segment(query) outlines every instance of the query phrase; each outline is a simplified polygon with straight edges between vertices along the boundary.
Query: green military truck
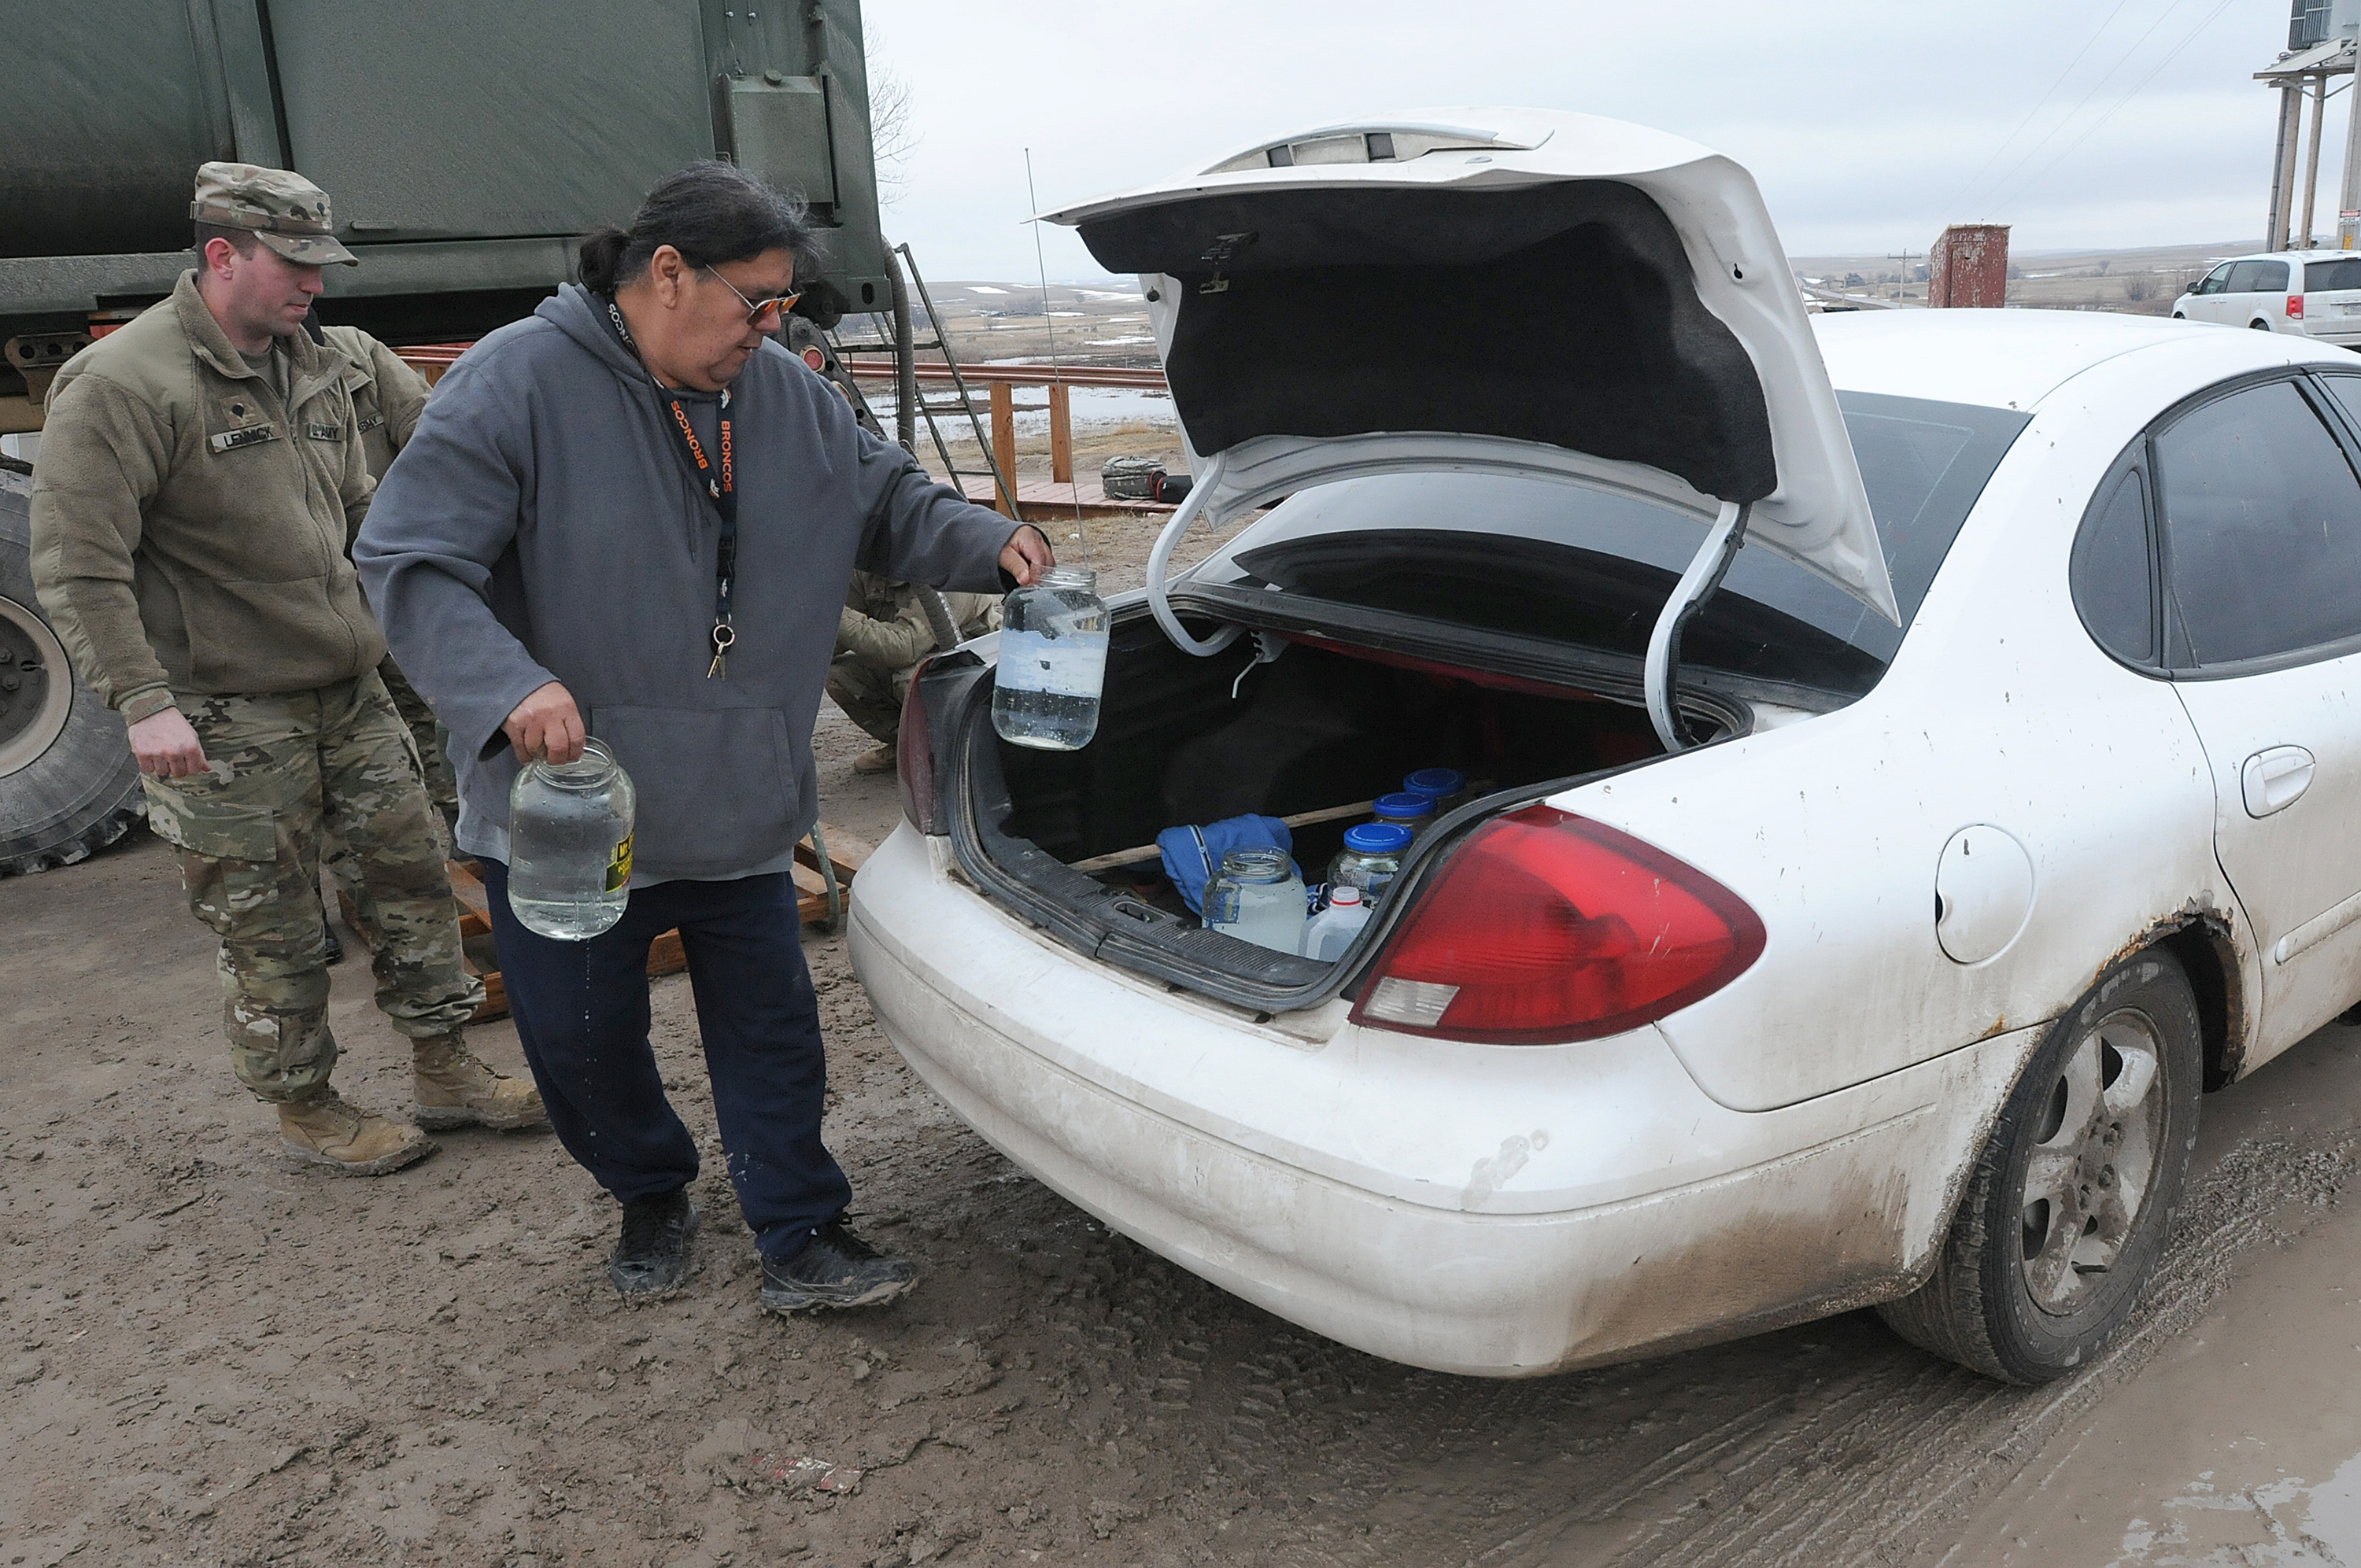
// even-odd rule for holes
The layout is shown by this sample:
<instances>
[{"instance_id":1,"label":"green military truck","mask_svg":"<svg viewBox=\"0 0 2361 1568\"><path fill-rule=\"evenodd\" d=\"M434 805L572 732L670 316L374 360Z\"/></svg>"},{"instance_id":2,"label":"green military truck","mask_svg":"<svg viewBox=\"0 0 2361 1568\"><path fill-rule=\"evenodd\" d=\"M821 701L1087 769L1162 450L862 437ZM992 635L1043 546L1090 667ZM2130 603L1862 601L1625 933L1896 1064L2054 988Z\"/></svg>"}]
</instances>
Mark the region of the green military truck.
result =
<instances>
[{"instance_id":1,"label":"green military truck","mask_svg":"<svg viewBox=\"0 0 2361 1568\"><path fill-rule=\"evenodd\" d=\"M44 394L57 369L93 337L166 295L191 266L189 203L195 167L216 159L296 169L330 192L341 238L364 264L329 269L322 320L357 324L395 345L466 341L525 314L572 274L574 239L598 224L623 221L656 178L693 159L724 156L810 203L828 245L827 268L799 309L831 325L837 313L892 310L899 281L882 236L858 0L0 0L10 71L0 95L0 875L71 863L120 837L145 811L121 721L82 689L33 596L27 561L27 504Z\"/></svg>"}]
</instances>

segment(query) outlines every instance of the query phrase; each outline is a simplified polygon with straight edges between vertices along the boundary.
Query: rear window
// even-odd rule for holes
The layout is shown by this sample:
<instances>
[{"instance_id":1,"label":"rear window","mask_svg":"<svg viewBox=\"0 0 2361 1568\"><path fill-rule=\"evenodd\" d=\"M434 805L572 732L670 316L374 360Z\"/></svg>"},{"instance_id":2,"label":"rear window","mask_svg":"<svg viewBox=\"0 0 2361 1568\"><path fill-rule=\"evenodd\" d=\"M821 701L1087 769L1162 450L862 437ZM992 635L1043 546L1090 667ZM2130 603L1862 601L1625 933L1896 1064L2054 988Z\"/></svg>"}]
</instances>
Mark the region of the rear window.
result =
<instances>
[{"instance_id":1,"label":"rear window","mask_svg":"<svg viewBox=\"0 0 2361 1568\"><path fill-rule=\"evenodd\" d=\"M1501 632L1642 656L1654 619L1705 534L1697 519L1646 500L1536 478L1424 472L1323 485L1290 499L1199 570L1196 582L1277 587L1291 594ZM1864 394L1839 393L1904 622L1899 629L1805 566L1759 546L1741 549L1719 592L1685 634L1684 662L1850 694L1868 690L1891 659L1975 499L2029 416L2014 411Z\"/></svg>"},{"instance_id":2,"label":"rear window","mask_svg":"<svg viewBox=\"0 0 2361 1568\"><path fill-rule=\"evenodd\" d=\"M2340 290L2361 290L2361 257L2310 262L2305 265L2306 290L2312 291Z\"/></svg>"}]
</instances>

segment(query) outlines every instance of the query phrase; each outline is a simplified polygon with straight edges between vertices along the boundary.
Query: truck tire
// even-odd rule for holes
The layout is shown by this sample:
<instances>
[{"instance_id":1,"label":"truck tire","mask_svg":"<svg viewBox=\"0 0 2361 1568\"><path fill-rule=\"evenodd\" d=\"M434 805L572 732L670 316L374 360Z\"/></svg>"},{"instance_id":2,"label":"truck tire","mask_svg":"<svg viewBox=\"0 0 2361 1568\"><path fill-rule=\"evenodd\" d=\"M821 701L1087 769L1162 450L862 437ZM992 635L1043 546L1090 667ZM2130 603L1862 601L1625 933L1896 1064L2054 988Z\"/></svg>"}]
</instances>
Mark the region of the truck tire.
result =
<instances>
[{"instance_id":1,"label":"truck tire","mask_svg":"<svg viewBox=\"0 0 2361 1568\"><path fill-rule=\"evenodd\" d=\"M145 797L121 719L80 682L34 595L29 565L29 480L16 472L0 470L0 877L72 864L121 838L146 815Z\"/></svg>"},{"instance_id":2,"label":"truck tire","mask_svg":"<svg viewBox=\"0 0 2361 1568\"><path fill-rule=\"evenodd\" d=\"M2201 1025L2192 992L2180 966L2163 950L2147 949L2109 968L2078 1004L2057 1021L2005 1102L1974 1168L1932 1277L1914 1294L1876 1308L1890 1328L1921 1347L2006 1383L2038 1384L2086 1365L2129 1319L2165 1248L2195 1143L2203 1072Z\"/></svg>"}]
</instances>

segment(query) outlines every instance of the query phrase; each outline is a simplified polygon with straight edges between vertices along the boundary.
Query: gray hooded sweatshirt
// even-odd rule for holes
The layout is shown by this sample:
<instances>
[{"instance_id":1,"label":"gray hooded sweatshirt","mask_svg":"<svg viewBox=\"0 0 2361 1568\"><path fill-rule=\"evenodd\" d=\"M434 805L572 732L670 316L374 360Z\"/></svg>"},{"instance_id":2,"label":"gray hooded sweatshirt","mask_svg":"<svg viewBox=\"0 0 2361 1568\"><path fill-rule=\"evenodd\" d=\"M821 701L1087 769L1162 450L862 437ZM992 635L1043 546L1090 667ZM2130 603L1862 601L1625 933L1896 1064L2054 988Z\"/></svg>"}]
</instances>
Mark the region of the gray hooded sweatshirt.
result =
<instances>
[{"instance_id":1,"label":"gray hooded sweatshirt","mask_svg":"<svg viewBox=\"0 0 2361 1568\"><path fill-rule=\"evenodd\" d=\"M603 302L569 284L528 319L496 331L464 355L441 381L412 439L382 481L352 556L401 666L450 729L462 806L456 838L462 851L506 861L509 790L519 768L500 726L520 702L547 681L560 680L638 788L633 882L732 878L783 869L818 813L809 740L852 569L969 592L998 587L997 556L1016 525L929 478L909 454L861 431L843 398L795 355L766 342L730 389L739 532L733 618L738 635L723 679L709 679L719 518L669 425L669 404L607 323ZM681 394L710 451L715 399Z\"/></svg>"}]
</instances>

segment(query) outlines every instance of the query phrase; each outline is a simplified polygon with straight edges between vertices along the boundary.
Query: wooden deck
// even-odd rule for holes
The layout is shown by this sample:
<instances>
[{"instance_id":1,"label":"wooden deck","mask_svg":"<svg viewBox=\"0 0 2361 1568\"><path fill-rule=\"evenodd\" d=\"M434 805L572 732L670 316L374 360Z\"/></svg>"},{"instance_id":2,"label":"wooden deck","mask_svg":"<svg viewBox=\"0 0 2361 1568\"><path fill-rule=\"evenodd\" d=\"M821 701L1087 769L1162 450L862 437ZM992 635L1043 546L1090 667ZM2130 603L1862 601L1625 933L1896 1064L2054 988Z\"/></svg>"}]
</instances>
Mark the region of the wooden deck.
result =
<instances>
[{"instance_id":1,"label":"wooden deck","mask_svg":"<svg viewBox=\"0 0 2361 1568\"><path fill-rule=\"evenodd\" d=\"M1044 523L1075 516L1077 506L1084 518L1153 517L1169 515L1177 510L1175 504L1107 498L1096 478L1069 483L1021 477L1016 480L1018 520ZM961 487L970 500L987 507L996 504L996 488L989 478L966 478Z\"/></svg>"}]
</instances>

